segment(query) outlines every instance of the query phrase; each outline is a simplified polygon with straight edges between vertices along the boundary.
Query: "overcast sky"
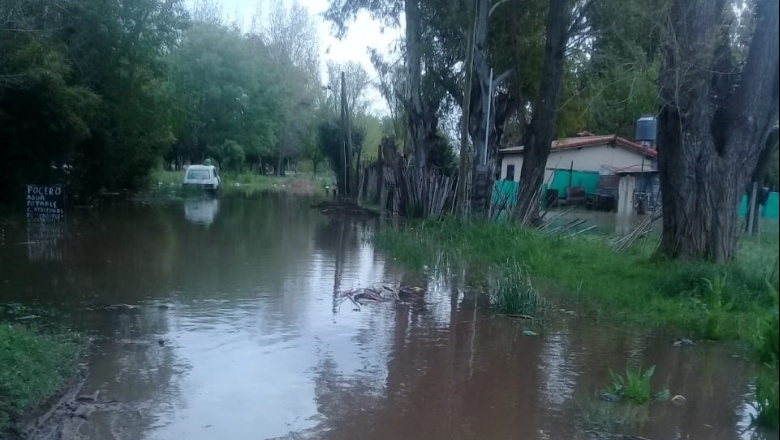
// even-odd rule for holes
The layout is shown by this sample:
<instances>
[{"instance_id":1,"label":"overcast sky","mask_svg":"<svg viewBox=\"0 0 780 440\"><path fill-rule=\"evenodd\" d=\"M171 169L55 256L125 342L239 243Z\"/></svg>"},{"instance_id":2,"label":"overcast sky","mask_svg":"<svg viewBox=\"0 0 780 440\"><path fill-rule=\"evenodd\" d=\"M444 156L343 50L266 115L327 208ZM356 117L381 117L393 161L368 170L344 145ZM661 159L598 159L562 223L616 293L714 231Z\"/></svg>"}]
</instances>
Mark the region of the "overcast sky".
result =
<instances>
[{"instance_id":1,"label":"overcast sky","mask_svg":"<svg viewBox=\"0 0 780 440\"><path fill-rule=\"evenodd\" d=\"M382 31L380 23L370 18L367 13L361 13L354 22L350 23L348 33L341 41L334 36L331 24L322 17L329 4L329 0L299 0L299 3L308 8L318 27L320 42L321 73L323 78L326 63L331 60L340 63L348 61L357 61L369 72L369 78L376 79L377 73L371 64L368 52L369 48L379 49L382 53L389 53L392 43L401 36L401 29L386 29ZM258 7L258 0L216 0L223 8L223 12L231 19L238 17L243 23L248 24ZM371 108L372 112L384 115L388 113L386 104L377 90L371 89L367 96L372 104ZM266 13L276 1L284 1L289 4L292 0L260 0L260 7Z\"/></svg>"}]
</instances>

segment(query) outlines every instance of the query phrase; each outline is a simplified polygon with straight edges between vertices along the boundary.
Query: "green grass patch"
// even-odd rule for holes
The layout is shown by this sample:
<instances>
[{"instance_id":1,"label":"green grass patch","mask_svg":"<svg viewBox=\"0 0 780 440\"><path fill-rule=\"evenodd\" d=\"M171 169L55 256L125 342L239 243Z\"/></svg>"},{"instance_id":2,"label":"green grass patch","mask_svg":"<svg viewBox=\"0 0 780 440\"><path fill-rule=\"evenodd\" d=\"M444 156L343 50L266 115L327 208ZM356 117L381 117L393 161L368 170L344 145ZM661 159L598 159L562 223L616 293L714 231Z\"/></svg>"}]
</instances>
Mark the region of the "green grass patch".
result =
<instances>
[{"instance_id":1,"label":"green grass patch","mask_svg":"<svg viewBox=\"0 0 780 440\"><path fill-rule=\"evenodd\" d=\"M253 173L224 172L220 174L222 192L234 192L251 193L276 190L297 190L303 184L307 185L310 190L305 192L324 194L326 187L333 187L336 183L330 174L322 174L315 176L309 173L302 173L281 177L277 176L261 175ZM153 174L151 183L153 188L168 189L175 191L180 191L184 173L183 171L169 171L159 170Z\"/></svg>"},{"instance_id":2,"label":"green grass patch","mask_svg":"<svg viewBox=\"0 0 780 440\"><path fill-rule=\"evenodd\" d=\"M767 289L774 303L772 310L768 313L760 313L756 319L756 327L751 341L753 351L760 362L769 365L778 366L780 341L780 320L778 314L778 290L773 288L768 284Z\"/></svg>"},{"instance_id":3,"label":"green grass patch","mask_svg":"<svg viewBox=\"0 0 780 440\"><path fill-rule=\"evenodd\" d=\"M754 336L757 317L770 315L774 303L767 289L767 281L775 290L777 285L776 269L777 243L757 243L746 240L740 245L740 259L735 263L724 265L663 260L654 256L649 249L633 249L620 253L613 251L605 238L593 236L579 236L568 238L554 238L539 231L507 225L448 220L443 222L430 221L415 223L400 230L382 229L375 238L376 244L403 263L416 268L442 261L487 273L492 267L508 273L521 270L532 276L535 284L543 287L543 296L562 302L575 302L582 312L598 317L636 325L651 330L666 330L696 338L741 340L748 343Z\"/></svg>"},{"instance_id":4,"label":"green grass patch","mask_svg":"<svg viewBox=\"0 0 780 440\"><path fill-rule=\"evenodd\" d=\"M780 383L778 380L778 369L776 364L771 368L766 368L757 378L755 384L756 403L758 415L757 416L757 422L766 426L777 428L779 424L780 404Z\"/></svg>"},{"instance_id":5,"label":"green grass patch","mask_svg":"<svg viewBox=\"0 0 780 440\"><path fill-rule=\"evenodd\" d=\"M63 385L77 374L78 368L77 362L84 347L84 341L78 337L70 334L45 334L35 330L0 322L0 436L14 427L20 416L60 391Z\"/></svg>"},{"instance_id":6,"label":"green grass patch","mask_svg":"<svg viewBox=\"0 0 780 440\"><path fill-rule=\"evenodd\" d=\"M491 302L491 308L498 313L514 315L522 315L539 319L545 310L545 302L534 287L529 276L523 268L516 264L506 269L491 270L494 281L489 283L489 290Z\"/></svg>"},{"instance_id":7,"label":"green grass patch","mask_svg":"<svg viewBox=\"0 0 780 440\"><path fill-rule=\"evenodd\" d=\"M648 402L652 399L651 380L655 370L655 366L651 366L647 370L640 367L627 367L624 373L616 373L610 369L609 373L612 380L612 384L606 391L619 397L639 404Z\"/></svg>"}]
</instances>

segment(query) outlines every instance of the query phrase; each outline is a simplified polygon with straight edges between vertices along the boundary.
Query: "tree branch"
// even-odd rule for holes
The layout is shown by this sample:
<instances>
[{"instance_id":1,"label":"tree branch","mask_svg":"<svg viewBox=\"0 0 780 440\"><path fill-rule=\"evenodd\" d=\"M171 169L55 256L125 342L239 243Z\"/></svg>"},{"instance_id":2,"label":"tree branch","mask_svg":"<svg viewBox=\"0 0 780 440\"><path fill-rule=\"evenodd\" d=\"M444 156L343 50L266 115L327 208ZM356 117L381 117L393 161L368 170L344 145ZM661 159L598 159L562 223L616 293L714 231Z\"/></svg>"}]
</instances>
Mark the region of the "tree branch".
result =
<instances>
[{"instance_id":1,"label":"tree branch","mask_svg":"<svg viewBox=\"0 0 780 440\"><path fill-rule=\"evenodd\" d=\"M778 96L777 92L778 82L778 32L780 31L778 14L779 4L777 0L757 0L756 5L756 24L754 34L751 42L747 60L739 86L734 96L733 109L740 122L755 125L754 129L762 130L767 134L778 117ZM756 114L769 116L768 120L764 121L752 120ZM759 112L757 108L769 105L768 112ZM761 138L756 141L763 140L764 133Z\"/></svg>"},{"instance_id":2,"label":"tree branch","mask_svg":"<svg viewBox=\"0 0 780 440\"><path fill-rule=\"evenodd\" d=\"M512 73L513 73L513 69L510 68L502 73L493 80L493 86L495 87L500 84L508 78L509 78Z\"/></svg>"},{"instance_id":3,"label":"tree branch","mask_svg":"<svg viewBox=\"0 0 780 440\"><path fill-rule=\"evenodd\" d=\"M500 0L491 7L490 8L488 13L488 17L492 16L492 15L498 6L502 4L507 2L509 0Z\"/></svg>"},{"instance_id":4,"label":"tree branch","mask_svg":"<svg viewBox=\"0 0 780 440\"><path fill-rule=\"evenodd\" d=\"M440 73L434 76L436 82L457 102L459 106L462 106L463 98L463 93L461 89L456 82L451 76Z\"/></svg>"}]
</instances>

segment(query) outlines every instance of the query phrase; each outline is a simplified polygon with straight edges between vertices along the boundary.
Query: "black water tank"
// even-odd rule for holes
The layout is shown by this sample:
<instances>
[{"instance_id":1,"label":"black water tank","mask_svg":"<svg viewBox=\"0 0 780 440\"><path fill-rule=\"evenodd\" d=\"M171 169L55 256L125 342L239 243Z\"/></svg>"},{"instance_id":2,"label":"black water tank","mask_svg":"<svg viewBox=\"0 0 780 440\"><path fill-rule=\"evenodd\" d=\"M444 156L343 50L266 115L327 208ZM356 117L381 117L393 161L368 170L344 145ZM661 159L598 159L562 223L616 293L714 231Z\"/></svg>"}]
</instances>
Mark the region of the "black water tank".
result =
<instances>
[{"instance_id":1,"label":"black water tank","mask_svg":"<svg viewBox=\"0 0 780 440\"><path fill-rule=\"evenodd\" d=\"M636 125L636 132L635 141L642 142L648 142L655 143L656 139L656 120L654 116L650 115L644 115L637 120Z\"/></svg>"}]
</instances>

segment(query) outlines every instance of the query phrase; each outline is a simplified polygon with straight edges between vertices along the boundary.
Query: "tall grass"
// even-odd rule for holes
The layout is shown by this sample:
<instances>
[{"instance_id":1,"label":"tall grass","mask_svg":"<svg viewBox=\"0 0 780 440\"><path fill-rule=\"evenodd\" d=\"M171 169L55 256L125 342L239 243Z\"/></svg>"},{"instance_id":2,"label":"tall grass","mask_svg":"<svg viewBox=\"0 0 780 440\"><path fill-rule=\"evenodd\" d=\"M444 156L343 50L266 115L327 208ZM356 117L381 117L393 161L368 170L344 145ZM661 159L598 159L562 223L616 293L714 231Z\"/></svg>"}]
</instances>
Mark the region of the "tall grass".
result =
<instances>
[{"instance_id":1,"label":"tall grass","mask_svg":"<svg viewBox=\"0 0 780 440\"><path fill-rule=\"evenodd\" d=\"M762 424L777 428L780 421L780 392L778 378L780 374L779 362L780 334L780 318L778 314L778 290L768 283L767 288L773 303L772 309L768 312L760 311L752 341L753 351L757 359L764 364L764 368L755 380L756 400L758 414L757 421Z\"/></svg>"},{"instance_id":2,"label":"tall grass","mask_svg":"<svg viewBox=\"0 0 780 440\"><path fill-rule=\"evenodd\" d=\"M591 236L560 238L551 237L540 232L508 225L449 220L442 222L425 221L399 230L384 229L377 234L376 243L402 262L418 267L433 262L442 254L448 260L475 270L486 271L494 266L513 272L513 267L520 267L533 278L535 285L545 285L544 297L553 296L560 300L574 299L586 313L615 320L633 323L644 328L661 328L692 337L751 340L758 310L769 312L773 304L766 290L767 281L777 289L777 278L771 278L777 256L777 244L743 242L740 247L740 258L736 263L725 265L672 261L656 257L648 250L631 249L621 253L612 252L605 239Z\"/></svg>"},{"instance_id":3,"label":"tall grass","mask_svg":"<svg viewBox=\"0 0 780 440\"><path fill-rule=\"evenodd\" d=\"M757 378L755 383L757 412L758 410L757 420L760 424L776 428L778 427L780 420L780 383L778 380L778 370L776 364L774 368L768 368L761 373Z\"/></svg>"},{"instance_id":4,"label":"tall grass","mask_svg":"<svg viewBox=\"0 0 780 440\"><path fill-rule=\"evenodd\" d=\"M769 283L767 287L768 294L773 302L773 306L770 311L757 311L756 327L751 342L753 350L758 360L763 363L771 365L778 365L780 346L780 318L778 315L778 290L773 288Z\"/></svg>"},{"instance_id":5,"label":"tall grass","mask_svg":"<svg viewBox=\"0 0 780 440\"><path fill-rule=\"evenodd\" d=\"M534 287L528 274L519 264L515 263L505 268L494 270L491 275L496 278L490 289L491 308L498 313L521 315L537 318L541 318L545 308L545 302Z\"/></svg>"}]
</instances>

